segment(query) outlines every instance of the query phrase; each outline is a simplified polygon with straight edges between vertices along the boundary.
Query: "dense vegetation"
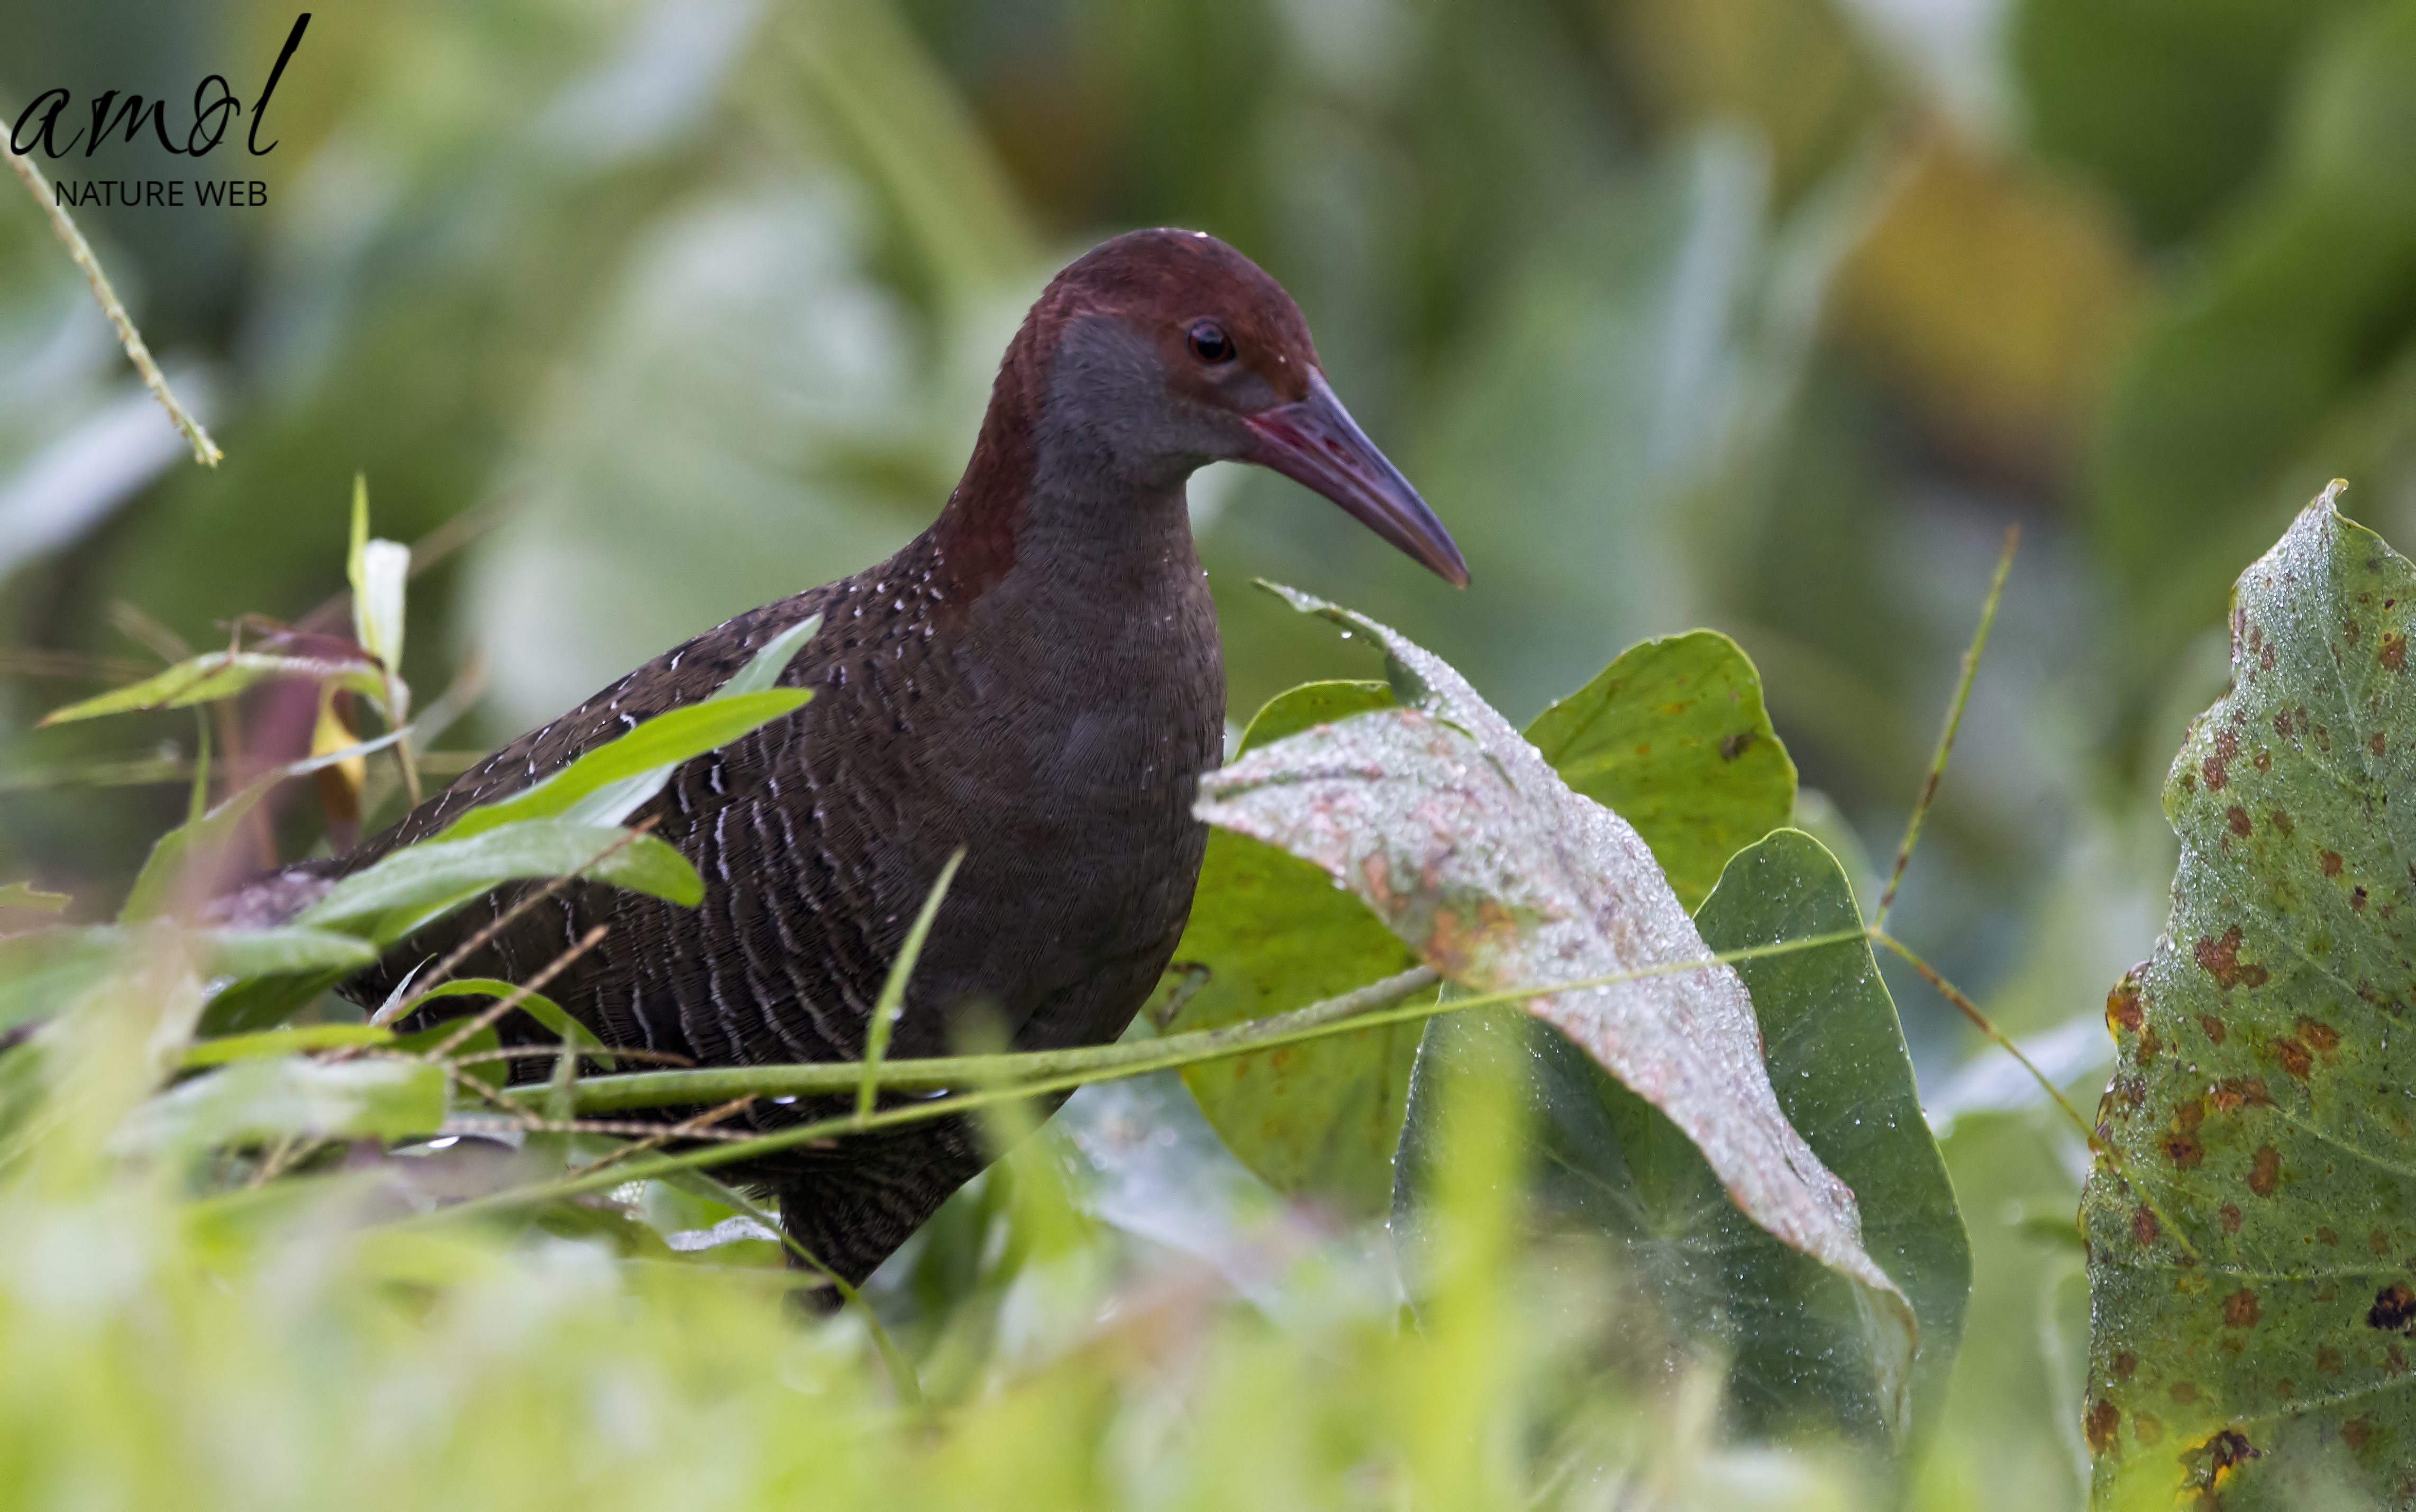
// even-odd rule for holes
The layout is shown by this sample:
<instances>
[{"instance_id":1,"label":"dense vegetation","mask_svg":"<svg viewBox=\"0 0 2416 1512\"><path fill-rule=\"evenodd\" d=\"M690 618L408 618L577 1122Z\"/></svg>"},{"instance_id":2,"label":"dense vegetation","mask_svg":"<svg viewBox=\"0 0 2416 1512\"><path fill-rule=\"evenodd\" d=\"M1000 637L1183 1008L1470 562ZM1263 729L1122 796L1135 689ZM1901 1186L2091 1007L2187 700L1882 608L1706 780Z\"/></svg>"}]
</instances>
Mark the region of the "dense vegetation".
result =
<instances>
[{"instance_id":1,"label":"dense vegetation","mask_svg":"<svg viewBox=\"0 0 2416 1512\"><path fill-rule=\"evenodd\" d=\"M2388 949L2391 870L2364 852L2393 781L2389 610L2348 607L2364 640L2226 691L2226 586L2334 474L2381 536L2409 541L2416 11L2393 0L2028 0L1935 7L1851 0L1523 0L1516 5L491 3L321 12L283 84L264 211L81 213L144 333L228 452L204 471L159 420L29 198L0 193L0 877L68 896L73 936L8 892L8 1022L83 998L8 1074L0 1475L12 1501L749 1495L1163 1502L1687 1499L1860 1505L1907 1469L1917 1505L2039 1507L2122 1496L2301 1497L2393 1462L2389 1263L2416 1246L2331 1210L2378 1190L2326 1167L2397 1127L2320 1078L2390 1063L2353 972L2337 1009L2291 960ZM1588 1058L1497 1056L1532 1020L1401 997L1387 1022L1087 1089L829 1325L787 1318L772 1245L697 1177L533 1197L617 1136L547 1129L374 1163L355 1145L473 1131L476 1043L402 1071L393 1047L254 1040L265 1054L187 1066L190 1036L279 1022L399 918L357 916L267 944L112 920L176 910L157 839L315 751L329 763L229 824L241 865L384 823L408 792L721 615L872 561L926 519L954 476L1005 328L1052 265L1105 231L1163 220L1219 231L1299 292L1339 386L1468 547L1474 587L1448 595L1276 482L1205 476L1194 510L1227 637L1237 754L1430 696L1377 667L1249 579L1295 581L1428 644L1522 727L1564 786L1629 818L1708 949L1823 936L1877 910L1895 847L2006 522L2026 533L1960 745L1885 928L1971 994L2082 1111L2087 1132L1895 952L1850 940L1734 963L1764 1031L1808 1001L1846 1005L1854 1034L1772 1052L1779 1110L1862 1201L1865 1244L1924 1325L1898 1434L1855 1283L1744 1221L1705 1166ZM1411 969L1429 935L1367 909L1263 824L1218 831L1199 921L1143 1036L1217 1032ZM0 100L255 76L294 17L252 0L0 3ZM35 726L43 714L183 663L249 608L297 629L244 649L329 664L209 705ZM412 635L355 621L342 595L347 492L367 472L388 548L363 585L411 574ZM1816 1097L1837 1065L1908 1149L1856 1149ZM1954 1207L1970 1235L1971 1293L1952 1342L1953 1254L1891 1250ZM596 861L608 840L528 831L527 871ZM600 1061L529 1115L611 1115ZM435 1190L523 1193L484 1217L405 1214ZM1413 1073L1421 1040L1475 1085L1457 1143L1443 1078ZM2307 751L2319 694L2371 749ZM1495 1160L1541 1171L1501 1239ZM668 890L678 876L637 842L598 863ZM1669 740L1696 763L1623 771L1619 751ZM2089 1173L2097 1335L2074 1215ZM381 710L415 726L409 773L381 739ZM901 1405L872 1317L929 1405ZM2305 1336L2304 1360L2257 1372L2276 1332ZM1727 698L1763 732L1723 759ZM88 172L177 171L113 147ZM2251 582L2256 674L2277 626ZM2282 1278L2192 1289L2225 1265ZM2399 572L2362 544L2341 571Z\"/></svg>"}]
</instances>

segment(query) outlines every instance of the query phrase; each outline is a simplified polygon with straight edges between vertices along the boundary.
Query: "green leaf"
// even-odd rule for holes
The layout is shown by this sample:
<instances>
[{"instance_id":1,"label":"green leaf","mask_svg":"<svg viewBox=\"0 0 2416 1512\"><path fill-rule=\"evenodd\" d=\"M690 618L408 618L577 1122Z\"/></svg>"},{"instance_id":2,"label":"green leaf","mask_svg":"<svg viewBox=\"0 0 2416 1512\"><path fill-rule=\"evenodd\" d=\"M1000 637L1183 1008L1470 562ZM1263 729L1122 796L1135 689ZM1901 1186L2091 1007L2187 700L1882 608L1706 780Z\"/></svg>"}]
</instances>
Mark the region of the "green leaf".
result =
<instances>
[{"instance_id":1,"label":"green leaf","mask_svg":"<svg viewBox=\"0 0 2416 1512\"><path fill-rule=\"evenodd\" d=\"M406 847L335 885L294 921L312 928L346 927L383 946L398 940L447 909L474 899L501 882L578 874L687 906L695 906L702 897L702 884L692 867L672 846L645 834L613 849L627 832L617 828L553 819L526 819L461 839L439 839Z\"/></svg>"},{"instance_id":2,"label":"green leaf","mask_svg":"<svg viewBox=\"0 0 2416 1512\"><path fill-rule=\"evenodd\" d=\"M1529 1109L1524 1147L1537 1226L1608 1241L1621 1272L1642 1284L1681 1352L1727 1360L1730 1404L1749 1432L1845 1433L1886 1448L1914 1451L1938 1417L1960 1334L1971 1273L1970 1248L1942 1160L1924 1121L1895 1011L1865 940L1741 962L1780 1107L1824 1164L1853 1189L1861 1205L1863 1243L1909 1296L1920 1324L1910 1439L1896 1443L1884 1382L1894 1324L1865 1307L1847 1279L1773 1237L1741 1214L1694 1145L1665 1116L1607 1074L1558 1031L1524 1013L1470 1012L1434 1020L1422 1047L1402 1149L1394 1233L1410 1259L1422 1254L1435 1176L1436 1085L1471 1057L1493 1058L1511 1069ZM1736 857L1696 919L1707 945L1725 951L1858 928L1859 915L1844 871L1814 838L1783 829Z\"/></svg>"},{"instance_id":3,"label":"green leaf","mask_svg":"<svg viewBox=\"0 0 2416 1512\"><path fill-rule=\"evenodd\" d=\"M1203 968L1207 975L1167 1026L1176 1032L1210 1028L1284 1010L1344 992L1415 965L1415 957L1361 902L1311 863L1240 833L1211 831L1191 918L1174 955L1177 970ZM1351 1218L1381 1215L1390 1203L1392 1152L1398 1135L1419 1026L1406 1024L1184 1068L1183 1078L1221 1139L1239 1160L1280 1192L1314 1195ZM1243 737L1237 756L1314 726L1393 704L1384 683L1338 681L1305 684L1280 695L1258 712Z\"/></svg>"},{"instance_id":4,"label":"green leaf","mask_svg":"<svg viewBox=\"0 0 2416 1512\"><path fill-rule=\"evenodd\" d=\"M821 627L823 616L818 612L781 632L750 657L748 662L710 696L716 700L773 690L797 651Z\"/></svg>"},{"instance_id":5,"label":"green leaf","mask_svg":"<svg viewBox=\"0 0 2416 1512\"><path fill-rule=\"evenodd\" d=\"M2376 1505L2404 1505L2416 1430L2416 1163L2409 1160L2416 1035L2408 1031L2416 950L2416 695L2409 694L2408 638L2416 630L2416 567L2336 511L2328 489L2240 579L2233 595L2231 686L2192 727L2166 782L2165 809L2182 846L2170 915L2149 960L2116 985L2106 1009L2119 1055L2096 1116L2106 1149L2083 1194L2093 1310L2087 1427L2098 1501L2161 1505L2220 1487L2225 1506L2295 1505L2301 1487L2332 1483Z\"/></svg>"},{"instance_id":6,"label":"green leaf","mask_svg":"<svg viewBox=\"0 0 2416 1512\"><path fill-rule=\"evenodd\" d=\"M367 941L349 934L313 928L289 926L256 930L214 930L196 933L207 951L208 974L241 979L356 967L374 963L378 951Z\"/></svg>"},{"instance_id":7,"label":"green leaf","mask_svg":"<svg viewBox=\"0 0 2416 1512\"><path fill-rule=\"evenodd\" d=\"M473 809L438 834L433 843L461 842L501 826L533 820L556 819L599 824L616 823L654 795L679 763L716 749L800 708L812 696L808 689L772 689L708 698L656 716L619 738L589 751L551 776L506 799Z\"/></svg>"},{"instance_id":8,"label":"green leaf","mask_svg":"<svg viewBox=\"0 0 2416 1512\"><path fill-rule=\"evenodd\" d=\"M1576 793L1448 665L1379 623L1285 590L1294 604L1369 633L1385 648L1395 693L1416 706L1368 712L1279 741L1202 778L1197 813L1214 824L1283 846L1347 884L1428 964L1452 981L1482 992L1638 972L1618 983L1539 996L1527 1005L1684 1129L1753 1221L1857 1283L1859 1299L1884 1322L1880 1382L1890 1423L1906 1421L1916 1325L1907 1298L1861 1245L1855 1200L1785 1119L1762 1064L1751 1001L1731 967L1671 968L1709 953L1644 843L1622 817Z\"/></svg>"},{"instance_id":9,"label":"green leaf","mask_svg":"<svg viewBox=\"0 0 2416 1512\"><path fill-rule=\"evenodd\" d=\"M518 1007L563 1040L598 1051L596 1057L608 1070L615 1068L611 1055L602 1054L602 1042L586 1025L572 1017L551 997L536 992L521 993L517 984L492 978L463 978L447 981L421 995L424 1000L459 996L481 996L500 1000L520 992Z\"/></svg>"},{"instance_id":10,"label":"green leaf","mask_svg":"<svg viewBox=\"0 0 2416 1512\"><path fill-rule=\"evenodd\" d=\"M446 1108L444 1068L428 1062L385 1057L323 1063L295 1055L245 1059L176 1085L140 1105L117 1132L118 1147L141 1151L200 1150L236 1142L294 1136L324 1138L371 1137L392 1139L439 1129Z\"/></svg>"},{"instance_id":11,"label":"green leaf","mask_svg":"<svg viewBox=\"0 0 2416 1512\"><path fill-rule=\"evenodd\" d=\"M30 883L22 881L0 886L0 908L53 914L63 912L72 901L71 895L38 890Z\"/></svg>"},{"instance_id":12,"label":"green leaf","mask_svg":"<svg viewBox=\"0 0 2416 1512\"><path fill-rule=\"evenodd\" d=\"M135 683L51 711L38 724L46 726L128 711L187 707L230 698L265 682L284 679L316 679L377 699L385 696L385 680L378 668L369 662L281 655L270 652L220 651L199 655Z\"/></svg>"},{"instance_id":13,"label":"green leaf","mask_svg":"<svg viewBox=\"0 0 2416 1512\"><path fill-rule=\"evenodd\" d=\"M292 1028L204 1040L188 1046L180 1056L182 1069L194 1070L258 1056L294 1055L317 1050L390 1044L395 1037L384 1027L363 1024L319 1024Z\"/></svg>"},{"instance_id":14,"label":"green leaf","mask_svg":"<svg viewBox=\"0 0 2416 1512\"><path fill-rule=\"evenodd\" d=\"M158 951L178 951L202 977L249 979L287 974L355 969L376 959L374 947L352 935L301 927L257 930L182 930L165 924L116 925L47 929L0 940L0 1029L56 1014L113 972L138 967Z\"/></svg>"},{"instance_id":15,"label":"green leaf","mask_svg":"<svg viewBox=\"0 0 2416 1512\"><path fill-rule=\"evenodd\" d=\"M1582 688L1544 710L1524 733L1573 790L1615 811L1643 836L1684 906L1695 908L1711 891L1731 855L1788 822L1795 798L1796 770L1765 713L1759 673L1741 649L1726 636L1703 630L1639 643L1625 651Z\"/></svg>"},{"instance_id":16,"label":"green leaf","mask_svg":"<svg viewBox=\"0 0 2416 1512\"><path fill-rule=\"evenodd\" d=\"M105 928L52 928L0 939L0 1030L56 1015L105 980L119 962L125 945L123 932Z\"/></svg>"}]
</instances>

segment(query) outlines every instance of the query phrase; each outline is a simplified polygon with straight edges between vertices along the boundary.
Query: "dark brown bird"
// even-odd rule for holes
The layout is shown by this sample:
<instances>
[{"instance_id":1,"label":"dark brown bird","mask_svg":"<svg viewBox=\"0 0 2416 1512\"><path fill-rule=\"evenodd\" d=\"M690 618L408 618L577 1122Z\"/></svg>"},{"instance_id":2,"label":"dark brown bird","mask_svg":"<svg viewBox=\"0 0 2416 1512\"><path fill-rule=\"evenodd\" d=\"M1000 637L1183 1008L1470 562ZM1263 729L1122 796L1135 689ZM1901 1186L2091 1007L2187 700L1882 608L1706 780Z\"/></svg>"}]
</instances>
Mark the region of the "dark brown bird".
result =
<instances>
[{"instance_id":1,"label":"dark brown bird","mask_svg":"<svg viewBox=\"0 0 2416 1512\"><path fill-rule=\"evenodd\" d=\"M849 1060L862 1055L871 1007L913 919L951 852L968 851L914 975L892 1055L946 1055L964 1013L989 1012L1025 1051L1103 1042L1123 1032L1157 981L1185 924L1206 837L1192 811L1196 780L1221 756L1225 697L1219 638L1185 512L1185 480L1218 458L1269 466L1323 494L1449 581L1463 585L1467 569L1444 528L1334 397L1296 304L1254 262L1205 233L1155 229L1113 238L1063 270L1034 304L1006 353L968 468L933 526L879 566L737 617L675 649L502 750L331 869L348 872L536 780L646 718L708 696L768 640L811 614L824 618L781 680L816 695L798 712L682 767L643 811L705 879L703 903L692 910L600 885L577 884L523 915L460 969L523 981L599 921L611 930L548 989L608 1045L641 1046L712 1064ZM773 1157L736 1174L776 1193L784 1224L801 1246L851 1282L861 1281L988 1160L977 1130L952 1118ZM346 988L366 1003L511 906L506 889L415 936ZM752 1114L762 1129L836 1111L802 1103Z\"/></svg>"}]
</instances>

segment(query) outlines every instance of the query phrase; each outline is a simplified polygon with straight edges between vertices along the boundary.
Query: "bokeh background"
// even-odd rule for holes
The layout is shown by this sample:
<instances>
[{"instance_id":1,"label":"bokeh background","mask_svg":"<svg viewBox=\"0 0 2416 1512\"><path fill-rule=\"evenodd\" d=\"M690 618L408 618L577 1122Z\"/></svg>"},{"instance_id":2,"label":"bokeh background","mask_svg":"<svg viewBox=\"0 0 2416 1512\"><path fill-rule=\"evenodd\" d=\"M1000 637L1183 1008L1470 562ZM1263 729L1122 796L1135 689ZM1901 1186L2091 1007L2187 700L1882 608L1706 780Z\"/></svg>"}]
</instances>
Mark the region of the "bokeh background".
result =
<instances>
[{"instance_id":1,"label":"bokeh background","mask_svg":"<svg viewBox=\"0 0 2416 1512\"><path fill-rule=\"evenodd\" d=\"M0 875L71 891L98 917L181 805L195 725L169 714L35 732L42 711L152 666L170 636L206 645L242 610L299 619L338 589L352 477L366 473L379 533L422 543L409 674L426 699L470 669L483 695L444 746L496 742L725 615L872 562L929 521L962 465L1004 338L1052 269L1107 233L1166 222L1211 230L1252 254L1300 298L1336 388L1456 531L1474 583L1455 594L1289 482L1219 468L1194 486L1194 517L1223 619L1235 718L1306 677L1368 674L1346 647L1248 586L1262 575L1359 606L1442 652L1519 721L1642 636L1711 624L1752 653L1824 835L1892 854L2006 526L2024 541L1955 764L1896 921L2083 1100L2106 1059L2102 994L2158 927L2173 853L2154 796L2183 726L2221 684L2227 584L2328 477L2350 479L2347 508L2405 546L2416 542L2416 4L2341 0L420 0L320 10L275 97L265 158L221 148L205 168L267 182L265 208L84 211L79 216L155 349L228 452L203 472L143 394L35 207L0 184ZM1979 1285L1950 1423L1925 1484L1969 1505L2075 1505L2084 1294L2069 1217L2084 1154L1945 1007L1909 979L1897 997L1974 1236ZM184 97L205 72L253 95L295 11L233 0L0 0L0 106L55 85ZM56 176L189 176L187 160L116 144Z\"/></svg>"}]
</instances>

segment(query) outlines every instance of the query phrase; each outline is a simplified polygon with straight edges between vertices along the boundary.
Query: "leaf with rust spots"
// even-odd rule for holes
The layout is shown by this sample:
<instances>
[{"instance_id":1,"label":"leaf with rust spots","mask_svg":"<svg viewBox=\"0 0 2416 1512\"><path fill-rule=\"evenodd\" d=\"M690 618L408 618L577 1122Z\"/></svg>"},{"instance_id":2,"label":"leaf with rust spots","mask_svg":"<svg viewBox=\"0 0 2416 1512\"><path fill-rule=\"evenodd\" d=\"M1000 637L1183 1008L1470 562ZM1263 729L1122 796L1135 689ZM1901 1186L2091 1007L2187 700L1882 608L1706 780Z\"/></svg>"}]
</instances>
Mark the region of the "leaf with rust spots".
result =
<instances>
[{"instance_id":1,"label":"leaf with rust spots","mask_svg":"<svg viewBox=\"0 0 2416 1512\"><path fill-rule=\"evenodd\" d=\"M2120 1167L2100 1163L2083 1199L2092 1292L2091 1404L2111 1430L2091 1434L2099 1505L2168 1505L2179 1451L2199 1489L2221 1488L2227 1505L2289 1505L2287 1490L2333 1478L2393 1505L2416 1430L2416 1387L2403 1345L2416 1328L2416 1160L2410 1160L2408 1088L2416 1085L2416 1029L2400 1024L2416 983L2416 702L2400 662L2416 603L2416 568L2336 512L2329 495L2306 510L2235 590L2231 686L2193 726L2163 794L2182 851L2170 916L2150 961L2126 978L2108 1017L2125 1046L2160 1038L2171 1054L2132 1055L2098 1116ZM2364 650L2346 651L2350 624L2361 623ZM2352 1419L2368 1451L2348 1453Z\"/></svg>"},{"instance_id":2,"label":"leaf with rust spots","mask_svg":"<svg viewBox=\"0 0 2416 1512\"><path fill-rule=\"evenodd\" d=\"M1571 789L1546 759L1446 664L1382 625L1281 589L1293 605L1365 631L1384 649L1395 695L1406 707L1366 713L1264 747L1201 779L1198 814L1211 823L1291 850L1353 888L1397 935L1463 986L1487 991L1679 966L1710 953L1643 838L1621 816ZM1783 1113L1764 1067L1753 1004L1734 968L1713 965L1536 997L1527 1005L1687 1134L1740 1209L1767 1231L1850 1280L1858 1290L1886 1422L1901 1428L1909 1413L1916 1324L1905 1294L1864 1248L1855 1194L1823 1165ZM1450 939L1467 953L1436 954L1438 915L1471 916L1487 900L1517 926ZM1381 896L1365 882L1368 861L1381 859L1390 885Z\"/></svg>"},{"instance_id":3,"label":"leaf with rust spots","mask_svg":"<svg viewBox=\"0 0 2416 1512\"><path fill-rule=\"evenodd\" d=\"M1893 1005L1865 941L1852 939L1804 952L1740 962L1780 1106L1817 1156L1853 1188L1863 1203L1865 1242L1909 1295L1921 1322L1910 1439L1891 1432L1874 1348L1888 1341L1850 1280L1755 1226L1729 1200L1704 1156L1675 1125L1547 1025L1512 1010L1454 1015L1434 1022L1421 1049L1400 1158L1395 1239L1413 1283L1427 1252L1427 1200L1434 1175L1437 1081L1479 1065L1507 1066L1529 1104L1524 1123L1532 1217L1538 1229L1606 1243L1683 1351L1726 1360L1732 1406L1749 1430L1822 1435L1838 1430L1894 1448L1915 1447L1937 1412L1961 1328L1971 1261L1944 1167L1922 1117ZM1738 856L1696 919L1706 944L1726 951L1853 927L1855 902L1838 863L1809 835L1785 829Z\"/></svg>"}]
</instances>

